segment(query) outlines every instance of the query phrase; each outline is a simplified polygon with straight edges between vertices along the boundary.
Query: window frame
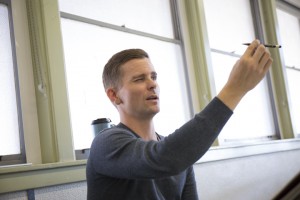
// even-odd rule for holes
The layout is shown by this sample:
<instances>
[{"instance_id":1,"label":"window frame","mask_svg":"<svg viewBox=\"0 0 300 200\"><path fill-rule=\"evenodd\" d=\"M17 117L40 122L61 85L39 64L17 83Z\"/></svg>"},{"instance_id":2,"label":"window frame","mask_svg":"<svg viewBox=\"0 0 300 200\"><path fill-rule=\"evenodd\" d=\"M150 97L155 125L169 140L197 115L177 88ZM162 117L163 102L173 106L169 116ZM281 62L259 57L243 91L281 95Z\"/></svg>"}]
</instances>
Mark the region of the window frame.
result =
<instances>
[{"instance_id":1,"label":"window frame","mask_svg":"<svg viewBox=\"0 0 300 200\"><path fill-rule=\"evenodd\" d=\"M187 28L190 32L186 34L186 40L192 41L187 45L192 50L186 50L194 56L190 60L194 69L193 73L201 71L200 75L196 79L195 83L201 83L206 88L199 91L199 84L195 84L197 88L193 90L196 94L201 95L196 99L202 103L198 108L203 109L208 102L206 101L207 94L216 94L213 88L213 77L211 71L211 58L209 53L207 53L210 49L204 13L204 8L203 1L190 1L181 6L186 8L185 16L186 14L185 24L187 24ZM283 142L286 140L292 139L297 140L294 137L291 121L288 101L283 76L283 67L281 54L279 49L269 49L274 59L273 65L267 77L269 86L271 89L271 98L275 101L272 102L277 122L278 123L276 128L278 140ZM250 0L253 9L256 9L260 16L259 18L254 20L257 32L256 34L260 36L265 43L278 43L278 26L276 16L276 1ZM226 147L218 146L218 140L216 140L212 148L216 148L222 153L221 149L226 148L230 148L230 146ZM272 141L258 141L251 145L262 145ZM245 156L249 153L243 151L244 148L241 148L241 152L236 153ZM229 157L235 158L236 154L229 154ZM246 147L249 144L239 144L237 145ZM208 76L211 80L206 80ZM235 148L236 144L231 146ZM206 77L202 77L204 73ZM191 84L193 89L194 84ZM259 147L257 152L260 152ZM273 145L266 145L270 147ZM204 50L205 52L200 52ZM263 148L261 153L263 153ZM227 156L221 153L222 155Z\"/></svg>"},{"instance_id":2,"label":"window frame","mask_svg":"<svg viewBox=\"0 0 300 200\"><path fill-rule=\"evenodd\" d=\"M181 48L181 52L183 60L183 71L185 71L185 80L187 96L187 100L189 103L188 108L189 118L193 117L193 109L191 97L191 92L189 88L189 84L187 72L187 66L185 56L186 55L184 47L181 33L181 29L179 19L179 15L176 0L170 0L170 8L172 16L172 22L173 26L174 38L171 38L141 31L134 29L129 28L108 23L93 19L62 11L60 11L60 17L66 19L72 20L74 21L105 28L112 30L131 34L161 41L179 45ZM84 149L75 149L75 155L77 160L87 159L89 155L89 147Z\"/></svg>"},{"instance_id":3,"label":"window frame","mask_svg":"<svg viewBox=\"0 0 300 200\"><path fill-rule=\"evenodd\" d=\"M291 4L286 1L282 0L276 0L276 4L277 8L278 8L287 12L299 18L300 20L300 8L298 8L295 6Z\"/></svg>"},{"instance_id":4,"label":"window frame","mask_svg":"<svg viewBox=\"0 0 300 200\"><path fill-rule=\"evenodd\" d=\"M228 146L239 144L254 144L258 142L277 140L282 138L280 134L278 118L276 114L276 108L275 104L273 91L273 87L271 83L270 73L267 73L266 77L265 78L266 84L269 94L268 102L269 102L272 114L272 122L274 125L274 133L270 135L259 137L255 137L247 139L242 139L234 138L230 139L227 141L223 141L221 145L221 140L219 143L219 136L218 139L218 144L221 146ZM261 10L263 6L260 2L259 0L248 0L250 6L249 8L252 16L253 26L255 38L259 39L263 44L265 40L264 30L265 31L263 28ZM227 56L231 58L239 58L243 55L237 53L218 49L214 48L210 48L211 55L213 53L219 54L217 55ZM209 68L213 68L212 64L211 66L210 64ZM214 95L216 95L216 92L214 92ZM205 12L205 10L202 11Z\"/></svg>"},{"instance_id":5,"label":"window frame","mask_svg":"<svg viewBox=\"0 0 300 200\"><path fill-rule=\"evenodd\" d=\"M298 20L299 27L300 29L300 8L298 8L295 6L283 0L276 0L276 8L281 9L279 10L283 10L282 11L294 16L299 19ZM285 78L287 77L286 73L287 73L286 71L289 67L289 69L299 71L299 69L291 67L292 66L286 66L284 62L283 64L283 68L285 80L285 84L286 90L288 90L287 85L288 80ZM300 133L296 133L296 129L294 134L296 138L300 138ZM291 100L289 94L287 94L288 101L290 102ZM282 57L284 56L282 55L281 55Z\"/></svg>"},{"instance_id":6,"label":"window frame","mask_svg":"<svg viewBox=\"0 0 300 200\"><path fill-rule=\"evenodd\" d=\"M272 86L272 93L274 101L276 117L277 117L280 139L289 139L294 138L294 136L288 97L285 85L284 72L283 56L278 48L274 48L269 50L273 58L273 63L269 73L270 77L270 82L269 82ZM264 42L277 44L279 43L278 38L279 33L278 26L276 11L276 1L274 0L269 2L269 1L258 0L259 9L260 9L261 20Z\"/></svg>"}]
</instances>

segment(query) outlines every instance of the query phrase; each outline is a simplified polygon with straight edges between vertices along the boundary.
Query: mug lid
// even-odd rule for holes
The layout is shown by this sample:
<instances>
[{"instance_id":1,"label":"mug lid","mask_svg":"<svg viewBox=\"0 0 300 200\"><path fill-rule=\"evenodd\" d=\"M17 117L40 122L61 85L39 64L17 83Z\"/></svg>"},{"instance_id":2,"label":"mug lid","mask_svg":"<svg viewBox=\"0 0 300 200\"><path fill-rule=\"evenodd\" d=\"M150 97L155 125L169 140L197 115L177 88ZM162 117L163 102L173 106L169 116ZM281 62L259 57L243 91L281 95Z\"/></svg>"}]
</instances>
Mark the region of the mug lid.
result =
<instances>
[{"instance_id":1,"label":"mug lid","mask_svg":"<svg viewBox=\"0 0 300 200\"><path fill-rule=\"evenodd\" d=\"M99 118L95 120L93 120L91 125L102 123L109 123L112 121L108 118Z\"/></svg>"}]
</instances>

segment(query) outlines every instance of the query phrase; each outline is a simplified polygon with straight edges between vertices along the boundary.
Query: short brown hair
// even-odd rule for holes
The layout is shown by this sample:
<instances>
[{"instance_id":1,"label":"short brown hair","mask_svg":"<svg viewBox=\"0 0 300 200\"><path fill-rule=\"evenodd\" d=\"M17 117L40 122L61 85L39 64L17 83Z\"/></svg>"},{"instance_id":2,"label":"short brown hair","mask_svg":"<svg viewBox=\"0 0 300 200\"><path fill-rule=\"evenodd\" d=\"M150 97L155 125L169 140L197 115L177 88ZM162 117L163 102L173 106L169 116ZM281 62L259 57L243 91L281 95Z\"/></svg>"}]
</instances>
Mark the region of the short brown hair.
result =
<instances>
[{"instance_id":1,"label":"short brown hair","mask_svg":"<svg viewBox=\"0 0 300 200\"><path fill-rule=\"evenodd\" d=\"M117 53L112 56L109 60L105 66L102 74L102 78L104 89L106 90L111 87L116 88L118 88L119 85L121 80L121 66L127 62L133 59L144 58L149 58L149 55L144 50L140 49L128 49Z\"/></svg>"}]
</instances>

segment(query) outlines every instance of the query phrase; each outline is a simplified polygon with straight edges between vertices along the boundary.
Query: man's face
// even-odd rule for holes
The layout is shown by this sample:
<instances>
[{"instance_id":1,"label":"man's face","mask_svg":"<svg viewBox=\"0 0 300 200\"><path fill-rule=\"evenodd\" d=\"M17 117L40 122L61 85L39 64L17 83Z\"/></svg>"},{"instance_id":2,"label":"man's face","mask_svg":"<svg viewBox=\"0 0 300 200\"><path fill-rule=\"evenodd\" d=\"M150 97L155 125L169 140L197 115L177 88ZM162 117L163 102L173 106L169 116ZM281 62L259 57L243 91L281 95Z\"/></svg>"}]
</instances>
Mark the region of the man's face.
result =
<instances>
[{"instance_id":1,"label":"man's face","mask_svg":"<svg viewBox=\"0 0 300 200\"><path fill-rule=\"evenodd\" d=\"M131 117L142 119L148 119L153 117L160 110L159 103L159 87L156 81L157 75L153 66L150 60L146 58L140 59L134 59L127 62L121 66L121 75L122 79L120 88L117 92L118 97L121 99L121 104L118 105L118 109L122 114L126 116Z\"/></svg>"}]
</instances>

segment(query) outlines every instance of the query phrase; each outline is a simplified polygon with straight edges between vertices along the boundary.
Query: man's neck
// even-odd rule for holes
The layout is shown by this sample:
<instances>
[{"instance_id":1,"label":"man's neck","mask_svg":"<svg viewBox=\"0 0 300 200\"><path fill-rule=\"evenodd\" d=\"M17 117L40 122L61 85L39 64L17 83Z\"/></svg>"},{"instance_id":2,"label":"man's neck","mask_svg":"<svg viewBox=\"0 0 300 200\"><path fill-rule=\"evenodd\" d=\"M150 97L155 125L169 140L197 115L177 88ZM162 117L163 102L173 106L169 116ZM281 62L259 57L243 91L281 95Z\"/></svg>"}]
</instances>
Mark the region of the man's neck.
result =
<instances>
[{"instance_id":1,"label":"man's neck","mask_svg":"<svg viewBox=\"0 0 300 200\"><path fill-rule=\"evenodd\" d=\"M143 139L147 141L152 140L156 141L157 140L157 136L155 132L154 124L152 119L148 120L135 119L131 119L125 118L127 119L121 119L121 122L137 134Z\"/></svg>"}]
</instances>

